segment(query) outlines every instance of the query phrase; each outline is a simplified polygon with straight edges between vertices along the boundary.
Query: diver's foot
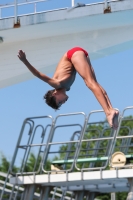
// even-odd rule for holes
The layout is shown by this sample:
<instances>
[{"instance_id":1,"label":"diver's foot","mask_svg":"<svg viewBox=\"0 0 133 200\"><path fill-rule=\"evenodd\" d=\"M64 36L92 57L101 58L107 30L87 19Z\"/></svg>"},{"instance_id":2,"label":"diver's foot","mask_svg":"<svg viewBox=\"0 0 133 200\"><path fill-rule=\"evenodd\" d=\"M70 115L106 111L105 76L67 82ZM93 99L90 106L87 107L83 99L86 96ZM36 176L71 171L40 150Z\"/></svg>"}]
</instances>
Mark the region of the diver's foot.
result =
<instances>
[{"instance_id":1,"label":"diver's foot","mask_svg":"<svg viewBox=\"0 0 133 200\"><path fill-rule=\"evenodd\" d=\"M111 128L117 129L118 127L118 120L119 112L117 110L113 109L112 109L109 114L106 115L107 117L108 122Z\"/></svg>"}]
</instances>

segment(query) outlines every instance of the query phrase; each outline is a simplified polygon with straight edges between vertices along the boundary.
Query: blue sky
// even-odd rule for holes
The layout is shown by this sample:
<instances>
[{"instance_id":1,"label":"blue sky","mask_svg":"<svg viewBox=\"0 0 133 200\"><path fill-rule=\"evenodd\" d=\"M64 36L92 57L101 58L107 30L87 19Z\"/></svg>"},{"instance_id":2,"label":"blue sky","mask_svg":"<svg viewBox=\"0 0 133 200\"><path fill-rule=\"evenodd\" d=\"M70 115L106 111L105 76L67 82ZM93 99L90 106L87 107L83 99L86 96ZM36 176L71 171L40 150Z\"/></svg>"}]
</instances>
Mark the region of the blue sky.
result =
<instances>
[{"instance_id":1,"label":"blue sky","mask_svg":"<svg viewBox=\"0 0 133 200\"><path fill-rule=\"evenodd\" d=\"M0 123L1 121L0 130L0 151L4 153L9 160L13 154L23 121L25 118L33 116L50 115L54 117L61 113L65 113L82 111L88 114L92 110L101 109L101 107L95 98L91 91L90 92L78 74L76 80L68 94L70 97L67 103L62 106L60 110L56 112L49 107L44 103L43 96L48 89L49 91L50 87L39 79L33 77L33 79L16 85L11 86L6 88L0 89L1 104L0 111ZM118 108L122 110L127 106L133 105L133 94L132 90L133 80L133 48L126 51L122 52L103 58L93 61L92 62L97 78L98 82L104 87L107 92L110 99L114 107ZM0 4L13 1L0 0ZM55 1L53 0L54 4L61 1ZM89 3L89 1L79 1L82 2ZM52 76L52 74L49 75Z\"/></svg>"}]
</instances>

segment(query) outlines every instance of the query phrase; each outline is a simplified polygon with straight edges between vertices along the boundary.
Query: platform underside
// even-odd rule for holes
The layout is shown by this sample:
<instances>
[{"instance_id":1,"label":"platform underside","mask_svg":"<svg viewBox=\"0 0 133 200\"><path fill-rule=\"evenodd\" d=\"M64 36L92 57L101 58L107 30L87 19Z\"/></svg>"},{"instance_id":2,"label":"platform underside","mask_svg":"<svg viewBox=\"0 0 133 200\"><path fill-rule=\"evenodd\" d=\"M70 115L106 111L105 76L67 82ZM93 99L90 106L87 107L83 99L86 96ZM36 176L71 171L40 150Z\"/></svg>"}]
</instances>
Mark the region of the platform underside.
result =
<instances>
[{"instance_id":1,"label":"platform underside","mask_svg":"<svg viewBox=\"0 0 133 200\"><path fill-rule=\"evenodd\" d=\"M111 13L104 14L104 3L94 4L83 7L70 10L67 8L53 11L34 14L30 14L25 16L19 16L20 22L20 28L13 28L14 22L14 18L4 19L0 19L0 35L4 41L0 45L0 83L0 88L14 84L33 78L33 76L19 60L17 56L18 49L23 49L26 53L28 59L36 68L45 73L53 73L60 58L67 50L74 46L80 46L86 49L89 53L91 60L100 58L129 49L133 47L133 1L129 0L124 1L118 1L110 2L109 5L111 8Z\"/></svg>"}]
</instances>

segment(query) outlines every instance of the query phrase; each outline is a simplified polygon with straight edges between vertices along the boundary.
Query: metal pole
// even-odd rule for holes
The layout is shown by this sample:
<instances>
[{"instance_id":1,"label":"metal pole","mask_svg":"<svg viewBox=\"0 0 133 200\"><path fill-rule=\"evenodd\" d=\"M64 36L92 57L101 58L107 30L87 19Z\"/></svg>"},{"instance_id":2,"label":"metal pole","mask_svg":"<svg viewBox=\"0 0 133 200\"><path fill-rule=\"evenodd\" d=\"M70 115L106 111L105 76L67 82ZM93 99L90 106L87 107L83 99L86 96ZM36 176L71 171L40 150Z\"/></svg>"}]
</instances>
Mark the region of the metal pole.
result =
<instances>
[{"instance_id":1,"label":"metal pole","mask_svg":"<svg viewBox=\"0 0 133 200\"><path fill-rule=\"evenodd\" d=\"M72 7L74 7L74 0L72 0Z\"/></svg>"},{"instance_id":2,"label":"metal pole","mask_svg":"<svg viewBox=\"0 0 133 200\"><path fill-rule=\"evenodd\" d=\"M15 15L15 24L17 24L17 0L15 0L15 5L14 9Z\"/></svg>"},{"instance_id":3,"label":"metal pole","mask_svg":"<svg viewBox=\"0 0 133 200\"><path fill-rule=\"evenodd\" d=\"M26 185L25 188L24 193L23 200L33 200L34 196L34 192L36 187L35 184L30 184L32 185Z\"/></svg>"},{"instance_id":4,"label":"metal pole","mask_svg":"<svg viewBox=\"0 0 133 200\"><path fill-rule=\"evenodd\" d=\"M107 0L105 0L104 7L106 10L108 6Z\"/></svg>"},{"instance_id":5,"label":"metal pole","mask_svg":"<svg viewBox=\"0 0 133 200\"><path fill-rule=\"evenodd\" d=\"M34 5L34 13L36 13L36 2Z\"/></svg>"},{"instance_id":6,"label":"metal pole","mask_svg":"<svg viewBox=\"0 0 133 200\"><path fill-rule=\"evenodd\" d=\"M129 192L126 200L133 200L133 178L128 178L128 183L129 181L130 187Z\"/></svg>"},{"instance_id":7,"label":"metal pole","mask_svg":"<svg viewBox=\"0 0 133 200\"><path fill-rule=\"evenodd\" d=\"M116 194L115 193L111 193L111 200L116 200Z\"/></svg>"},{"instance_id":8,"label":"metal pole","mask_svg":"<svg viewBox=\"0 0 133 200\"><path fill-rule=\"evenodd\" d=\"M2 17L2 8L0 8L0 20Z\"/></svg>"}]
</instances>

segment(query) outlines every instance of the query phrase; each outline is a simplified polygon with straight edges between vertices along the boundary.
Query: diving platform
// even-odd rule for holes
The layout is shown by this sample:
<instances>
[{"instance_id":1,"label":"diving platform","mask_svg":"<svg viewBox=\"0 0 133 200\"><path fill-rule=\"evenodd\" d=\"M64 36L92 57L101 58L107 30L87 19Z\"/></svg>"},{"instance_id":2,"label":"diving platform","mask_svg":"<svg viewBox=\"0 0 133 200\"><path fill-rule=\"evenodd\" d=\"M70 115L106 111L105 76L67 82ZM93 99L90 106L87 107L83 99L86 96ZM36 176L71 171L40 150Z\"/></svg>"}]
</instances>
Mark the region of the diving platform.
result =
<instances>
[{"instance_id":1,"label":"diving platform","mask_svg":"<svg viewBox=\"0 0 133 200\"><path fill-rule=\"evenodd\" d=\"M124 1L108 1L90 4L83 4L71 7L60 8L60 9L46 11L29 13L27 14L8 17L5 18L1 16L0 23L0 61L1 59L0 68L0 88L1 88L33 78L33 76L23 65L19 60L17 56L18 49L21 49L25 51L28 59L37 69L46 74L53 73L62 55L69 49L75 46L81 46L89 52L91 61L100 58L122 51L132 48L133 44L133 0L126 0ZM4 7L0 6L1 14Z\"/></svg>"},{"instance_id":2,"label":"diving platform","mask_svg":"<svg viewBox=\"0 0 133 200\"><path fill-rule=\"evenodd\" d=\"M14 177L10 178L10 183L12 184L23 185L27 184L28 185L35 185L33 184L44 186L50 186L59 187L63 190L74 191L84 191L105 193L120 192L129 192L130 186L128 179L132 179L133 175L133 169L120 169L118 170L104 170L100 172L101 171L81 172L74 172L66 174L61 174L41 175L34 175Z\"/></svg>"},{"instance_id":3,"label":"diving platform","mask_svg":"<svg viewBox=\"0 0 133 200\"><path fill-rule=\"evenodd\" d=\"M39 116L26 118L23 123L18 140L5 182L0 198L2 200L4 194L8 192L9 198L14 200L17 196L21 197L21 200L33 200L37 198L40 200L49 199L52 194L52 199L61 198L59 199L80 200L93 200L101 193L109 193L113 194L119 192L127 192L128 194L127 200L132 200L133 196L133 157L132 153L133 145L133 117L128 113L132 114L133 106L125 108L122 112L120 112L118 129L114 130L107 125L107 121L99 117L99 121L95 121L96 116L104 114L103 110L99 110L91 111L88 115L82 112L61 114L54 119L52 116ZM14 166L18 165L18 161L19 159L19 164L17 173L14 169ZM35 163L30 163L32 159ZM9 192L9 186L12 187ZM34 152L36 156L32 156Z\"/></svg>"}]
</instances>

